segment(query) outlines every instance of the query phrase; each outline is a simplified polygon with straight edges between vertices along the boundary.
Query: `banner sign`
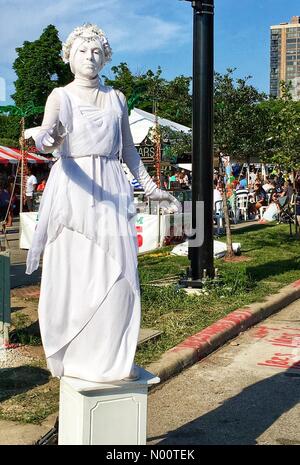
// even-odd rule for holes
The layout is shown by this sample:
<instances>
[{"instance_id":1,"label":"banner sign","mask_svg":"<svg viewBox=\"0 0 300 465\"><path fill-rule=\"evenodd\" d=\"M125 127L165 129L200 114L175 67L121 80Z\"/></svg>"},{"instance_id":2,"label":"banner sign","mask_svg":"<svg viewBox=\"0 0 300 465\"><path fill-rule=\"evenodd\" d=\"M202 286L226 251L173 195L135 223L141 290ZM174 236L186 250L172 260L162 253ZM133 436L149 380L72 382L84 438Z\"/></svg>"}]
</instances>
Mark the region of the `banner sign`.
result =
<instances>
[{"instance_id":1,"label":"banner sign","mask_svg":"<svg viewBox=\"0 0 300 465\"><path fill-rule=\"evenodd\" d=\"M20 240L19 245L20 249L29 249L31 245L33 236L38 220L38 212L27 212L23 213L20 213Z\"/></svg>"},{"instance_id":2,"label":"banner sign","mask_svg":"<svg viewBox=\"0 0 300 465\"><path fill-rule=\"evenodd\" d=\"M151 145L143 145L141 146L136 146L136 148L141 158L144 162L148 162L148 163L156 161L155 160L155 147Z\"/></svg>"},{"instance_id":3,"label":"banner sign","mask_svg":"<svg viewBox=\"0 0 300 465\"><path fill-rule=\"evenodd\" d=\"M190 215L175 214L177 215L169 214L161 215L137 214L135 224L137 236L138 248L139 253L141 253L154 250L160 246L169 244L181 242L185 240L185 234L189 231L185 231L186 225L190 223L191 221ZM33 236L38 220L38 212L26 212L24 213L20 213L20 249L29 249L31 245ZM185 224L183 224L183 219Z\"/></svg>"}]
</instances>

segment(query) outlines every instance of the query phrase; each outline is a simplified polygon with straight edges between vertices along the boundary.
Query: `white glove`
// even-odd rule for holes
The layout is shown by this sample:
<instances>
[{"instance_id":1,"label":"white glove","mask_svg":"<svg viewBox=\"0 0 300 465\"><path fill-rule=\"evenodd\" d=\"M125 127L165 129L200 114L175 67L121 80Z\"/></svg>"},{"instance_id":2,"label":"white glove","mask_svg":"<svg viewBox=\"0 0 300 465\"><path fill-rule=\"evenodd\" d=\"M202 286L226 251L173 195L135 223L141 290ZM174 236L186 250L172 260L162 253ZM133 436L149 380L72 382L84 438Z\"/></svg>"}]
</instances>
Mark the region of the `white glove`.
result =
<instances>
[{"instance_id":1,"label":"white glove","mask_svg":"<svg viewBox=\"0 0 300 465\"><path fill-rule=\"evenodd\" d=\"M180 202L173 196L169 192L159 189L153 181L149 175L142 161L139 159L137 166L131 166L130 169L134 177L136 178L143 188L146 196L153 201L159 201L160 203L159 207L168 213L180 213L182 210Z\"/></svg>"},{"instance_id":2,"label":"white glove","mask_svg":"<svg viewBox=\"0 0 300 465\"><path fill-rule=\"evenodd\" d=\"M166 213L181 213L182 209L181 204L175 197L168 192L162 190L158 188L157 188L148 196L150 200L155 201L159 201L160 203L159 207L163 209Z\"/></svg>"},{"instance_id":3,"label":"white glove","mask_svg":"<svg viewBox=\"0 0 300 465\"><path fill-rule=\"evenodd\" d=\"M59 146L63 141L67 133L64 130L63 126L59 122L59 127L57 127L57 123L54 123L52 127L45 131L40 132L35 139L36 147L40 150L46 152L50 152Z\"/></svg>"}]
</instances>

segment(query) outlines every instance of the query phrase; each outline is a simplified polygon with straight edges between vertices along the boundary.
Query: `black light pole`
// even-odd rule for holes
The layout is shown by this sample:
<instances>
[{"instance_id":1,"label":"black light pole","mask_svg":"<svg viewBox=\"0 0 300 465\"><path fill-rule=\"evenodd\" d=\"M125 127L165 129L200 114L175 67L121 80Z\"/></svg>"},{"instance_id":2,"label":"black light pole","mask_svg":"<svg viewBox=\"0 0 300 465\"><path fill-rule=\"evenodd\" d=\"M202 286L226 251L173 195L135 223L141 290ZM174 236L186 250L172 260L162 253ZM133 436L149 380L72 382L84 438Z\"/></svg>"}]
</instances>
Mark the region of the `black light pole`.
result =
<instances>
[{"instance_id":1,"label":"black light pole","mask_svg":"<svg viewBox=\"0 0 300 465\"><path fill-rule=\"evenodd\" d=\"M214 67L214 0L186 0L192 3L194 17L193 34L193 101L192 134L192 224L194 235L189 242L189 256L191 264L186 285L190 287L202 287L204 277L214 278L213 253L213 89ZM203 209L203 214L200 219L198 206Z\"/></svg>"}]
</instances>

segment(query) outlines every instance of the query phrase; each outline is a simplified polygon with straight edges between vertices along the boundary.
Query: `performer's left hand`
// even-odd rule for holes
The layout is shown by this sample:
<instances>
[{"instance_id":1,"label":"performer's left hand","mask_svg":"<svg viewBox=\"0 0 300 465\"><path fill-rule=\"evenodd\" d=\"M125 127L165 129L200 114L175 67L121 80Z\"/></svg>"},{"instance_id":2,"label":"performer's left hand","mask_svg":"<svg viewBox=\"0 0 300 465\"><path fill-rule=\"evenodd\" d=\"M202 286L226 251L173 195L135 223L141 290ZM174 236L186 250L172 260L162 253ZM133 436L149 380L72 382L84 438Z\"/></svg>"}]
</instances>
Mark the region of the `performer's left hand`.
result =
<instances>
[{"instance_id":1,"label":"performer's left hand","mask_svg":"<svg viewBox=\"0 0 300 465\"><path fill-rule=\"evenodd\" d=\"M182 209L181 203L171 194L169 192L156 188L152 194L150 194L149 199L153 201L159 201L160 203L160 208L161 208L167 213L181 213Z\"/></svg>"}]
</instances>

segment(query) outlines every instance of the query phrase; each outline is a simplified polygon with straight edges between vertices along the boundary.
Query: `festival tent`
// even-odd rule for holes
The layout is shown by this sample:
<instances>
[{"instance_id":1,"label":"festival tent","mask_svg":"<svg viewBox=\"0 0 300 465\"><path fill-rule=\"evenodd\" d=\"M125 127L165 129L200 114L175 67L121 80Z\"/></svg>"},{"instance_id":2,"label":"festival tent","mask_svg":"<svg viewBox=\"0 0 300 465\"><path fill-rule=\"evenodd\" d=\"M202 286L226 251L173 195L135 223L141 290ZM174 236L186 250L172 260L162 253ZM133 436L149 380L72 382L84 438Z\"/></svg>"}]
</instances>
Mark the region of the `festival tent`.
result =
<instances>
[{"instance_id":1,"label":"festival tent","mask_svg":"<svg viewBox=\"0 0 300 465\"><path fill-rule=\"evenodd\" d=\"M138 145L143 142L147 135L150 129L155 126L155 115L139 109L135 107L131 112L129 118L130 127L133 138L134 144ZM191 129L188 127L172 121L167 119L158 117L157 119L160 126L167 127L175 131L181 131L185 133L189 133Z\"/></svg>"},{"instance_id":2,"label":"festival tent","mask_svg":"<svg viewBox=\"0 0 300 465\"><path fill-rule=\"evenodd\" d=\"M18 161L20 161L22 157L20 149L6 147L0 145L0 163L2 164L13 163L18 163ZM26 158L28 163L35 163L39 164L44 163L48 163L50 160L47 158L32 152L26 152Z\"/></svg>"},{"instance_id":3,"label":"festival tent","mask_svg":"<svg viewBox=\"0 0 300 465\"><path fill-rule=\"evenodd\" d=\"M176 165L177 167L188 171L192 171L192 164L190 163L180 163Z\"/></svg>"},{"instance_id":4,"label":"festival tent","mask_svg":"<svg viewBox=\"0 0 300 465\"><path fill-rule=\"evenodd\" d=\"M138 145L142 143L148 134L149 130L155 126L155 115L152 114L137 108L133 108L129 116L129 122L131 131L133 138L134 144ZM158 117L157 121L160 126L167 127L174 131L188 133L192 130L188 127L175 122L164 118ZM40 126L35 127L31 128L25 130L25 139L30 139L28 138L33 137L40 131Z\"/></svg>"}]
</instances>

